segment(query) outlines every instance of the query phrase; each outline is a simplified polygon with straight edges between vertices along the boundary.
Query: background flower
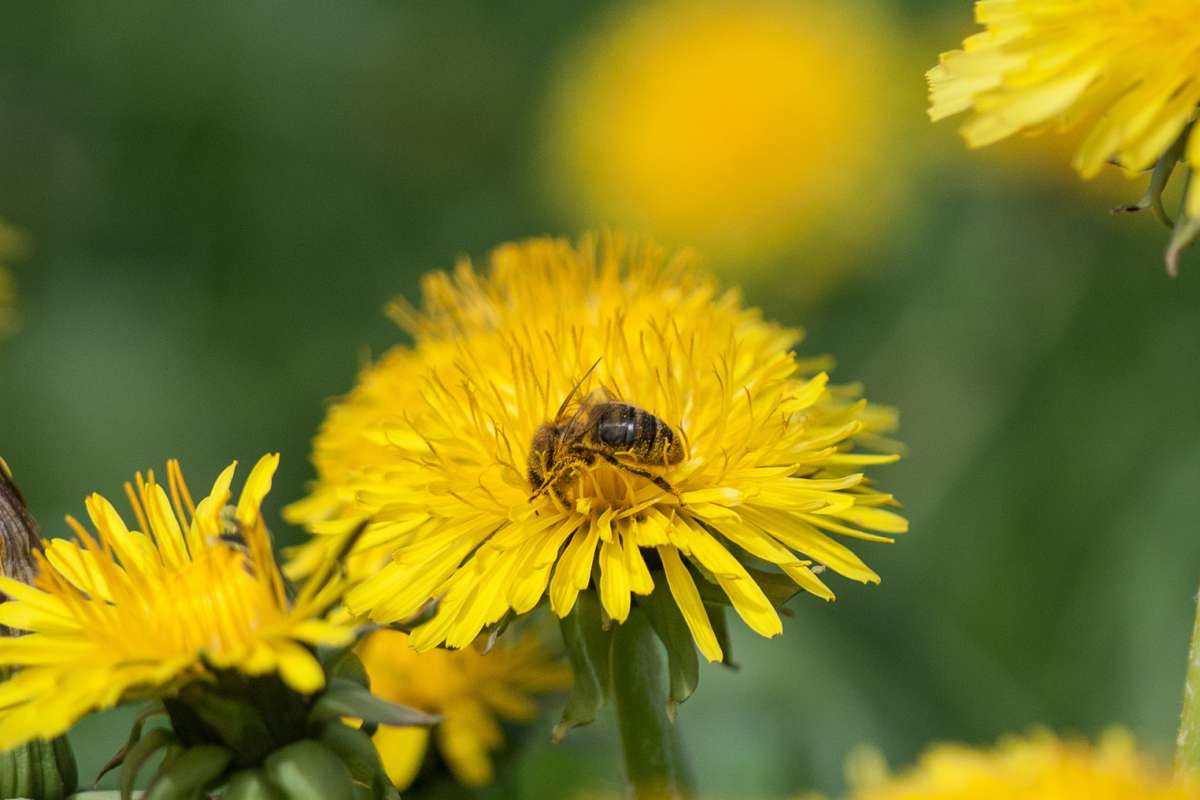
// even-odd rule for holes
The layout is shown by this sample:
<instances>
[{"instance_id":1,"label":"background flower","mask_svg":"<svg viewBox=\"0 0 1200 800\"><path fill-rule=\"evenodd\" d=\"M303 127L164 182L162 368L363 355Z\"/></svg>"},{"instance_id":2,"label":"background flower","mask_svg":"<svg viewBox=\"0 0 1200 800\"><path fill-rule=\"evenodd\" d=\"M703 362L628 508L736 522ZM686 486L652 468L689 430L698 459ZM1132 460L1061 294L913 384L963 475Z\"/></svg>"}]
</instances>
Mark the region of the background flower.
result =
<instances>
[{"instance_id":1,"label":"background flower","mask_svg":"<svg viewBox=\"0 0 1200 800\"><path fill-rule=\"evenodd\" d=\"M425 760L431 735L441 756L459 781L469 786L481 786L493 780L492 757L505 745L501 722L529 723L537 714L536 695L565 690L571 686L571 669L560 660L553 658L533 633L515 634L502 638L487 654L472 646L459 651L435 650L418 654L410 645L406 634L384 629L370 634L357 649L370 677L372 692L386 699L440 716L441 720L434 729L380 727L373 736L391 780L402 790L413 781Z\"/></svg>"},{"instance_id":2,"label":"background flower","mask_svg":"<svg viewBox=\"0 0 1200 800\"><path fill-rule=\"evenodd\" d=\"M10 334L15 328L17 323L15 287L7 266L10 260L21 257L27 248L26 237L17 229L0 220L0 337Z\"/></svg>"},{"instance_id":3,"label":"background flower","mask_svg":"<svg viewBox=\"0 0 1200 800\"><path fill-rule=\"evenodd\" d=\"M1035 0L982 0L976 4L976 18L987 30L965 39L963 49L944 53L938 65L929 71L930 117L936 121L966 111L972 112L961 131L970 147L984 146L1021 132L1053 126L1066 130L1083 123L1092 127L1075 155L1074 167L1089 179L1112 161L1130 170L1147 170L1162 159L1163 182L1179 160L1200 167L1200 136L1190 132L1200 94L1200 8L1191 0L1168 0L1152 3L1125 3L1097 0L1075 3L1046 4ZM1200 174L1189 178L1183 218L1200 219ZM1184 225L1176 229L1184 246L1197 235ZM1167 258L1173 272L1178 249L1174 243ZM1153 199L1161 216L1161 187Z\"/></svg>"},{"instance_id":4,"label":"background flower","mask_svg":"<svg viewBox=\"0 0 1200 800\"><path fill-rule=\"evenodd\" d=\"M1110 731L1095 746L1083 741L1061 739L1044 732L1001 740L994 748L984 749L955 744L936 745L925 752L915 767L894 776L859 776L867 782L853 793L853 800L1093 800L1097 798L1131 800L1190 800L1200 797L1200 784L1185 777L1173 778L1136 749L1133 738L1123 731Z\"/></svg>"},{"instance_id":5,"label":"background flower","mask_svg":"<svg viewBox=\"0 0 1200 800\"><path fill-rule=\"evenodd\" d=\"M39 573L33 586L0 575L0 591L12 599L0 605L0 623L28 634L0 640L0 665L21 668L0 687L0 749L62 733L85 714L126 700L166 695L218 668L254 675L276 672L297 692L310 693L325 685L321 667L304 644L349 644L352 631L320 620L321 613L336 600L337 585L303 587L294 601L288 601L260 512L279 458L268 454L252 469L235 507L228 506L236 462L220 473L210 493L194 505L177 463L167 462L169 495L151 474L126 487L140 529L131 531L108 500L94 493L85 503L97 537L68 517L79 541L54 539L38 557Z\"/></svg>"},{"instance_id":6,"label":"background flower","mask_svg":"<svg viewBox=\"0 0 1200 800\"><path fill-rule=\"evenodd\" d=\"M908 172L906 156L887 145L905 126L905 116L895 113L897 90L884 79L893 66L893 43L877 9L863 3L842 3L835 12L815 2L664 1L614 6L605 22L569 49L550 103L543 139L549 157L545 169L555 190L580 224L611 223L659 237L674 245L697 245L721 267L737 273L760 271L777 259L805 253L789 270L800 278L791 290L811 301L819 298L856 263L847 253L869 248L898 209L898 191Z\"/></svg>"}]
</instances>

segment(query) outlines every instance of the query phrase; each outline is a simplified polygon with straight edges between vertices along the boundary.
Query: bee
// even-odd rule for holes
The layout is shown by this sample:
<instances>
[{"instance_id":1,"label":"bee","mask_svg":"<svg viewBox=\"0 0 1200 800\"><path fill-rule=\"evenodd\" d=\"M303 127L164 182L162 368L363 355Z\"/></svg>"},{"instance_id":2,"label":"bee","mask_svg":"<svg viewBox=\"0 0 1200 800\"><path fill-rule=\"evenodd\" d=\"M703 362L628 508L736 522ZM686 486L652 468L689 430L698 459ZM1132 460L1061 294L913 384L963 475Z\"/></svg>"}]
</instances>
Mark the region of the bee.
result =
<instances>
[{"instance_id":1,"label":"bee","mask_svg":"<svg viewBox=\"0 0 1200 800\"><path fill-rule=\"evenodd\" d=\"M565 414L581 385L599 362L598 360L579 380L561 404L553 420L540 425L533 438L528 459L528 479L533 490L532 501L548 490L561 504L566 505L560 486L581 468L602 460L621 470L647 479L665 491L679 496L673 485L645 467L664 467L679 463L684 459L685 453L681 435L661 418L642 408L616 399L602 387L591 392L582 400L568 419Z\"/></svg>"}]
</instances>

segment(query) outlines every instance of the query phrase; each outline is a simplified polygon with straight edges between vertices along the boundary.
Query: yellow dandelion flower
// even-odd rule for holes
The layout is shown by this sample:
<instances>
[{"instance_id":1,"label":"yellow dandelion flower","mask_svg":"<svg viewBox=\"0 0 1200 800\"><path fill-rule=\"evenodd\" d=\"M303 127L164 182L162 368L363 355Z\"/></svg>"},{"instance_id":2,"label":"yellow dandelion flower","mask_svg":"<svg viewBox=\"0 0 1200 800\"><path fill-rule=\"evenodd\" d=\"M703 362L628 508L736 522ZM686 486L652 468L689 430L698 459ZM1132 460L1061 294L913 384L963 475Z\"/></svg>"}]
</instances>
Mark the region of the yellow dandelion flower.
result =
<instances>
[{"instance_id":1,"label":"yellow dandelion flower","mask_svg":"<svg viewBox=\"0 0 1200 800\"><path fill-rule=\"evenodd\" d=\"M275 672L297 692L312 693L325 684L321 667L305 644L346 645L352 640L352 630L321 620L322 611L337 600L337 584L309 582L289 604L260 511L278 462L278 455L266 455L253 468L235 506L229 507L236 462L220 473L209 495L194 505L177 462L167 462L169 495L151 474L125 486L141 531L131 531L112 504L95 493L84 504L98 536L93 537L78 521L67 518L79 541L55 539L37 557L40 572L33 586L0 576L0 591L12 599L0 605L0 623L29 633L0 641L0 665L20 668L12 678L0 685L0 751L33 738L48 738L63 732L85 714L127 700L166 695L214 670L233 670L253 675Z\"/></svg>"},{"instance_id":2,"label":"yellow dandelion flower","mask_svg":"<svg viewBox=\"0 0 1200 800\"><path fill-rule=\"evenodd\" d=\"M701 596L730 603L752 629L767 637L781 633L781 620L763 587L780 582L830 600L834 594L817 574L824 568L863 583L880 579L842 540L885 542L908 527L904 519L886 508L895 501L868 482L862 469L895 460L896 455L855 452L856 442L869 441L892 423L892 414L857 398L858 387L830 387L823 359L801 361L792 352L801 332L765 321L732 291L721 291L686 252L668 259L654 246L537 239L496 248L485 276L463 260L453 274L435 273L425 279L423 309L397 305L395 315L415 339L416 347L385 359L377 369L397 371L386 382L407 385L390 408L363 401L357 391L330 415L359 445L317 455L326 467L312 494L340 498L306 523L316 532L338 529L338 515L371 520L358 541L376 555L351 571L361 580L345 597L350 611L385 623L409 619L436 597L437 615L414 631L412 643L420 651L443 643L460 649L507 615L528 613L545 598L558 617L569 615L580 592L594 586L609 618L625 621L633 601L664 579L701 651L711 661L723 656ZM318 448L338 439L327 426ZM559 444L547 448L547 436L557 431ZM305 551L293 559L303 573Z\"/></svg>"},{"instance_id":3,"label":"yellow dandelion flower","mask_svg":"<svg viewBox=\"0 0 1200 800\"><path fill-rule=\"evenodd\" d=\"M1094 177L1110 161L1137 172L1162 162L1160 178L1164 184L1177 160L1183 159L1193 170L1200 165L1200 136L1190 131L1200 95L1200 7L1194 0L1158 0L1151 2L1096 0L1048 3L1037 0L977 0L976 19L987 29L964 40L963 49L944 53L938 66L929 71L931 119L937 120L963 112L972 112L961 130L970 147L981 147L1021 132L1055 126L1063 130L1082 124L1092 126L1075 155L1074 166L1086 178ZM1200 173L1192 173L1184 211L1187 218L1200 218ZM1161 214L1161 185L1153 201Z\"/></svg>"},{"instance_id":4,"label":"yellow dandelion flower","mask_svg":"<svg viewBox=\"0 0 1200 800\"><path fill-rule=\"evenodd\" d=\"M838 239L826 258L806 260L798 287L814 295L834 279L847 260L834 258L833 250L868 240L869 216L885 214L905 156L886 144L902 115L890 113L894 89L885 82L888 42L867 8L848 3L829 9L816 2L704 0L666 0L624 8L570 52L549 105L546 136L550 178L564 203L581 220L600 220L702 247L709 256L742 270L780 255L804 240L806 252L830 237ZM837 237L848 215L855 217L854 236ZM873 201L861 203L868 190Z\"/></svg>"},{"instance_id":5,"label":"yellow dandelion flower","mask_svg":"<svg viewBox=\"0 0 1200 800\"><path fill-rule=\"evenodd\" d=\"M1195 800L1200 797L1200 784L1186 777L1173 777L1137 751L1133 738L1123 731L1110 731L1094 746L1086 742L1060 739L1046 732L1004 739L992 750L957 744L936 745L924 753L915 767L894 777L881 774L852 793L853 800L1110 800Z\"/></svg>"},{"instance_id":6,"label":"yellow dandelion flower","mask_svg":"<svg viewBox=\"0 0 1200 800\"><path fill-rule=\"evenodd\" d=\"M423 763L431 735L435 738L438 751L460 783L478 787L491 781L493 774L491 755L505 746L500 721L529 722L538 714L534 695L565 690L571 686L571 669L551 655L531 632L516 638L503 638L486 654L473 647L458 651L436 650L418 654L410 645L406 633L382 629L371 634L357 649L369 675L373 693L387 700L438 715L442 719L435 729L413 727L403 728L381 726L373 737L391 781L402 790L411 783Z\"/></svg>"}]
</instances>

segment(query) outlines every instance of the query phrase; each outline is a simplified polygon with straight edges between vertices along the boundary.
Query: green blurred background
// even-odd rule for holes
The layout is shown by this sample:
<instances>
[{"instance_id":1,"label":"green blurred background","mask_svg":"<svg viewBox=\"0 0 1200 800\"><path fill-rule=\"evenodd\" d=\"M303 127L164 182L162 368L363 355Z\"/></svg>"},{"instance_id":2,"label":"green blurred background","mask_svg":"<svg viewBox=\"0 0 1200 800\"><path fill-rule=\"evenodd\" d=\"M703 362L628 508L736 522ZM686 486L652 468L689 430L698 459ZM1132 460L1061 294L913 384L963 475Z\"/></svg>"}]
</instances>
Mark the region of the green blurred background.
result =
<instances>
[{"instance_id":1,"label":"green blurred background","mask_svg":"<svg viewBox=\"0 0 1200 800\"><path fill-rule=\"evenodd\" d=\"M904 197L879 214L869 193L843 221L861 245L844 255L846 278L821 298L805 294L805 271L814 251L798 245L741 277L732 265L717 266L771 317L808 329L806 352L836 353L840 380L864 379L871 398L900 406L909 456L883 476L906 505L913 531L897 545L857 548L885 578L878 588L839 583L837 604L797 600L781 641L736 632L737 673L711 666L679 717L701 786L712 797L782 797L801 789L840 792L846 754L862 742L880 746L892 764L906 764L930 740L984 741L1037 724L1093 737L1112 723L1130 726L1148 748L1165 757L1172 741L1200 560L1200 413L1200 258L1186 259L1180 280L1165 278L1159 257L1166 235L1148 218L1109 218L1113 199L1040 161L966 152L950 126L925 124L921 70L971 29L965 2L877 2L890 48L908 47L907 69L896 70L888 161L903 166ZM414 297L419 274L505 240L543 233L573 234L609 220L582 220L547 189L546 101L575 42L625 6L577 3L219 2L194 5L132 0L118 4L6 3L0 16L0 216L27 232L33 250L14 266L23 328L0 346L0 447L48 533L59 534L90 490L114 494L132 472L177 456L198 483L235 457L245 462L276 448L284 457L268 513L303 494L309 443L328 399L348 389L360 362L400 339L380 309L396 293ZM596 725L549 745L551 709L504 764L492 797L571 797L621 786L611 724ZM118 747L127 717L115 713L88 720L72 734L86 777ZM405 796L454 794L436 781ZM300 535L276 524L282 543Z\"/></svg>"}]
</instances>

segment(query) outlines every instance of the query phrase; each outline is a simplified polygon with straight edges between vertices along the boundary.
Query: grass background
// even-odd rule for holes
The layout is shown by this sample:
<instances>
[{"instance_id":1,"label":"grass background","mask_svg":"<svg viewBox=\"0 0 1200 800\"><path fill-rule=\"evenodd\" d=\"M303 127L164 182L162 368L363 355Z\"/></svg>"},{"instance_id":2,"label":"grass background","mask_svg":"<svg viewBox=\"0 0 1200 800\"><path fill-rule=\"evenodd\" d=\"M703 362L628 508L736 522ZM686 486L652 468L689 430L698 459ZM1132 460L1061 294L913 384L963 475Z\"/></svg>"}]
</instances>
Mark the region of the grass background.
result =
<instances>
[{"instance_id":1,"label":"grass background","mask_svg":"<svg viewBox=\"0 0 1200 800\"><path fill-rule=\"evenodd\" d=\"M23 330L0 346L0 447L48 534L94 490L114 495L131 472L180 456L194 480L273 449L284 455L268 514L304 492L308 445L328 399L347 389L362 358L399 340L380 310L389 296L414 294L419 274L517 236L578 232L581 225L544 192L539 127L560 56L616 4L347 2L71 3L56 1L5 5L0 20L0 215L28 232L34 251L16 266ZM914 530L898 545L858 548L885 578L878 588L839 583L837 604L796 601L783 639L767 642L736 630L737 674L710 667L679 718L702 788L717 797L782 797L804 788L839 792L845 756L860 742L879 746L893 764L904 764L933 739L984 741L1036 725L1093 736L1112 723L1128 726L1160 756L1172 741L1200 557L1200 416L1195 412L1200 380L1200 258L1186 258L1180 280L1168 280L1159 262L1166 235L1148 218L1110 219L1108 199L1066 177L966 153L949 126L924 125L920 69L895 77L915 123L896 149L916 154L906 201L852 258L863 267L816 307L802 297L805 252L797 249L747 281L748 301L810 333L805 351L837 354L836 378L865 380L871 397L900 406L910 455L884 478L905 502ZM572 797L621 785L610 723L579 731L557 748L548 744L548 717L522 734L489 797ZM964 2L884 4L919 68L970 29ZM87 720L72 735L86 776L118 747L127 718L118 712ZM406 796L453 796L452 785L430 780ZM281 541L299 535L277 524Z\"/></svg>"}]
</instances>

